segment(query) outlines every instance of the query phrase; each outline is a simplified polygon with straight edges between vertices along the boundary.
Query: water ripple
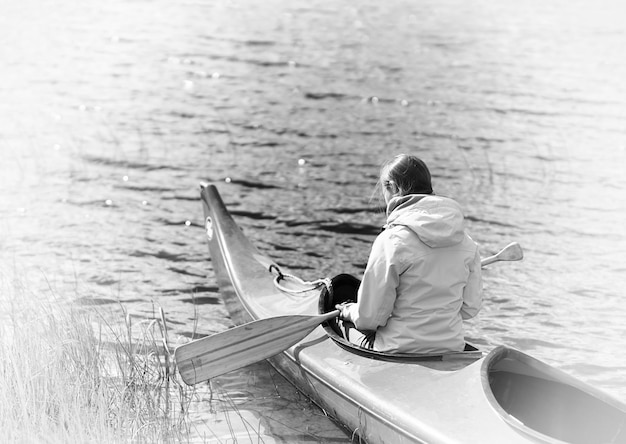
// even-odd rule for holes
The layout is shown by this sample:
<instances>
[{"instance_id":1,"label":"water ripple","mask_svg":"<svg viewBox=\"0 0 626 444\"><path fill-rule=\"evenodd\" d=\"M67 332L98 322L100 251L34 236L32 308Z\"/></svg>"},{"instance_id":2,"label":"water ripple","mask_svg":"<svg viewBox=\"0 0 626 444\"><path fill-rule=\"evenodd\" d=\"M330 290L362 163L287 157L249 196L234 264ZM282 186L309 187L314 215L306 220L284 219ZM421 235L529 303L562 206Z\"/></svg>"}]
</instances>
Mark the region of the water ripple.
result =
<instances>
[{"instance_id":1,"label":"water ripple","mask_svg":"<svg viewBox=\"0 0 626 444\"><path fill-rule=\"evenodd\" d=\"M280 189L281 187L271 184L255 181L246 180L240 179L229 178L229 183L240 185L248 188L257 189Z\"/></svg>"},{"instance_id":2,"label":"water ripple","mask_svg":"<svg viewBox=\"0 0 626 444\"><path fill-rule=\"evenodd\" d=\"M195 296L191 298L184 298L179 300L184 303L188 303L198 305L221 305L223 300L218 296Z\"/></svg>"},{"instance_id":3,"label":"water ripple","mask_svg":"<svg viewBox=\"0 0 626 444\"><path fill-rule=\"evenodd\" d=\"M149 252L138 250L128 252L128 255L134 257L153 257L159 259L164 259L168 261L175 262L185 262L189 261L187 254L183 253L172 253L165 251L161 250L157 252Z\"/></svg>"},{"instance_id":4,"label":"water ripple","mask_svg":"<svg viewBox=\"0 0 626 444\"><path fill-rule=\"evenodd\" d=\"M204 278L206 277L205 274L196 273L192 272L189 268L184 268L168 267L169 270L182 275Z\"/></svg>"},{"instance_id":5,"label":"water ripple","mask_svg":"<svg viewBox=\"0 0 626 444\"><path fill-rule=\"evenodd\" d=\"M147 171L158 171L162 170L179 171L183 170L173 165L164 165L144 163L126 160L120 160L88 154L80 154L80 158L90 163L122 169L133 169Z\"/></svg>"},{"instance_id":6,"label":"water ripple","mask_svg":"<svg viewBox=\"0 0 626 444\"><path fill-rule=\"evenodd\" d=\"M233 215L241 217L244 217L256 220L273 220L277 219L277 217L273 215L268 215L264 213L258 212L247 211L237 210L236 210L229 212Z\"/></svg>"},{"instance_id":7,"label":"water ripple","mask_svg":"<svg viewBox=\"0 0 626 444\"><path fill-rule=\"evenodd\" d=\"M212 60L218 60L251 65L264 68L273 68L280 67L289 68L291 60L281 60L277 61L271 60L265 60L254 58L245 58L240 56L224 55L212 54L210 55L202 55L202 57L207 57ZM297 63L299 67L307 67L306 64Z\"/></svg>"},{"instance_id":8,"label":"water ripple","mask_svg":"<svg viewBox=\"0 0 626 444\"><path fill-rule=\"evenodd\" d=\"M340 222L324 220L303 221L293 220L278 220L282 223L289 227L305 227L328 232L346 234L378 235L381 231L381 226L355 222Z\"/></svg>"},{"instance_id":9,"label":"water ripple","mask_svg":"<svg viewBox=\"0 0 626 444\"><path fill-rule=\"evenodd\" d=\"M304 98L312 100L322 100L331 99L340 101L342 100L351 99L349 100L359 99L359 97L349 95L344 93L326 92L319 93L309 92L304 92Z\"/></svg>"}]
</instances>

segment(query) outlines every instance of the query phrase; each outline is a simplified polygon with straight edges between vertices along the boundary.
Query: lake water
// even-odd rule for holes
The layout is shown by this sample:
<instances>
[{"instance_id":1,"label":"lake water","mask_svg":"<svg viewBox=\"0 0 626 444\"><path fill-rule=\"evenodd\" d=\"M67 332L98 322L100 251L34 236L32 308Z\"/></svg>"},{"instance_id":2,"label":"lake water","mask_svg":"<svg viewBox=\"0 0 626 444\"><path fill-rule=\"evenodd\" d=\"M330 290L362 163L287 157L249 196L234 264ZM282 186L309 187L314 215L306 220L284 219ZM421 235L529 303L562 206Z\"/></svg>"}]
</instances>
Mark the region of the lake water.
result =
<instances>
[{"instance_id":1,"label":"lake water","mask_svg":"<svg viewBox=\"0 0 626 444\"><path fill-rule=\"evenodd\" d=\"M308 280L344 272L361 274L372 242L383 220L377 199L371 199L380 164L397 152L414 152L432 167L435 192L456 198L467 212L469 230L486 257L513 240L521 243L527 253L523 262L495 264L485 271L485 307L478 318L468 323L468 339L487 350L502 343L517 347L626 401L626 90L626 5L622 0L570 1L365 0L353 5L335 0L131 1L0 1L0 269L5 276L16 269L33 288L51 289L80 303L114 308L119 300L136 320L152 318L159 305L165 312L173 338L217 332L232 325L220 299L203 231L198 182L215 182L233 215L257 246L293 273ZM243 419L235 425L214 424L216 434L249 436L251 427L266 442L347 442L351 438L289 386L264 363L219 378L214 384ZM196 417L200 423L213 413L200 403Z\"/></svg>"}]
</instances>

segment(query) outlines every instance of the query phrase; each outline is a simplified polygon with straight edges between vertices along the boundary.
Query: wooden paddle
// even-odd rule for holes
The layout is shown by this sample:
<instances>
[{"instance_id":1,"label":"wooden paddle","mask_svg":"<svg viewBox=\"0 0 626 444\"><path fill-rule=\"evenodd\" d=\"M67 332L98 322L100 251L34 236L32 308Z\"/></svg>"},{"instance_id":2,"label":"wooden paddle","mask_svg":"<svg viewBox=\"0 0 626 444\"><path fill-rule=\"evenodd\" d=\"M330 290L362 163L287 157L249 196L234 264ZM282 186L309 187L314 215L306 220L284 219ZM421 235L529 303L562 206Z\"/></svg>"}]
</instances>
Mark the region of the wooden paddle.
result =
<instances>
[{"instance_id":1,"label":"wooden paddle","mask_svg":"<svg viewBox=\"0 0 626 444\"><path fill-rule=\"evenodd\" d=\"M302 340L320 324L339 315L339 310L319 315L288 315L261 319L179 346L175 351L176 362L183 381L189 385L198 383L276 355ZM484 266L499 261L512 261L522 259L523 253L518 243L511 243L495 255L482 260L480 265Z\"/></svg>"},{"instance_id":2,"label":"wooden paddle","mask_svg":"<svg viewBox=\"0 0 626 444\"><path fill-rule=\"evenodd\" d=\"M175 351L175 357L179 371L185 383L191 385L268 358L285 350L300 341L313 331L320 324L339 315L339 309L322 315L288 315L262 319L255 321L179 346Z\"/></svg>"}]
</instances>

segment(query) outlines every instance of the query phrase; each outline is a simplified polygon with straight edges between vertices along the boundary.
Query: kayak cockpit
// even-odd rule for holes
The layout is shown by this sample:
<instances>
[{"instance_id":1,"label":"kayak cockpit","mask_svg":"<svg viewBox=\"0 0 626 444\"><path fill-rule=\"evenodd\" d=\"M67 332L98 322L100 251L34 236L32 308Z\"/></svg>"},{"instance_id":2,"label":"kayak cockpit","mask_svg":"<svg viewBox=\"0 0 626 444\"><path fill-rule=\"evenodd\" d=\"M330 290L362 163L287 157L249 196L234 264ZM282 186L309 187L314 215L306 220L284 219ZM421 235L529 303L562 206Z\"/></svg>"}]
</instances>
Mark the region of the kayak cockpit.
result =
<instances>
[{"instance_id":1,"label":"kayak cockpit","mask_svg":"<svg viewBox=\"0 0 626 444\"><path fill-rule=\"evenodd\" d=\"M442 361L456 361L461 365L446 365L445 370L456 370L482 357L482 351L470 344L466 344L465 351L442 354L393 353L376 351L363 348L345 339L336 317L322 324L328 336L339 346L355 354L373 359L396 362L419 362L424 363ZM319 313L325 313L335 310L335 305L345 302L356 301L358 288L360 284L360 280L349 274L340 274L332 279L331 291L325 288L321 293L319 301Z\"/></svg>"},{"instance_id":2,"label":"kayak cockpit","mask_svg":"<svg viewBox=\"0 0 626 444\"><path fill-rule=\"evenodd\" d=\"M484 390L491 404L510 425L542 442L563 442L575 444L602 443L626 443L626 406L598 390L544 363L516 350L501 346L493 350L484 360L481 369Z\"/></svg>"}]
</instances>

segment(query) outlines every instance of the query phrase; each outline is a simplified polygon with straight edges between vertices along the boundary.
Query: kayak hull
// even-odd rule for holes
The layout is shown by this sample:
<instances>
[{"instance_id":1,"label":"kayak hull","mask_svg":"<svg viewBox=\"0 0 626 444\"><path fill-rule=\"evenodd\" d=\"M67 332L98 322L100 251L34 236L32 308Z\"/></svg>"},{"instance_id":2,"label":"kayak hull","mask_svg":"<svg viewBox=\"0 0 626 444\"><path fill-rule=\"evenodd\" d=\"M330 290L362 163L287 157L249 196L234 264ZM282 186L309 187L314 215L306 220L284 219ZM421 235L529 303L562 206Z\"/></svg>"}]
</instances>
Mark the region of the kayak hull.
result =
<instances>
[{"instance_id":1,"label":"kayak hull","mask_svg":"<svg viewBox=\"0 0 626 444\"><path fill-rule=\"evenodd\" d=\"M603 442L626 443L626 405L548 365L511 348L501 346L484 355L478 351L400 361L391 361L351 351L327 326L317 328L303 340L268 360L276 369L329 415L367 443L522 443ZM286 291L275 283L277 265L253 246L233 220L214 185L201 185L201 191L207 236L213 265L221 292L234 323L238 325L260 319L283 315L318 314L323 288L309 288L305 283L291 283L294 291ZM562 402L552 401L546 394L562 396ZM542 382L534 389L529 378ZM590 414L591 421L580 417L581 412ZM523 395L525 405L515 404ZM592 415L591 410L599 410L601 414ZM552 427L552 422L560 422L559 426Z\"/></svg>"}]
</instances>

